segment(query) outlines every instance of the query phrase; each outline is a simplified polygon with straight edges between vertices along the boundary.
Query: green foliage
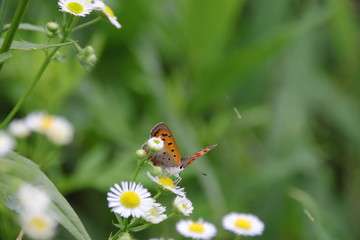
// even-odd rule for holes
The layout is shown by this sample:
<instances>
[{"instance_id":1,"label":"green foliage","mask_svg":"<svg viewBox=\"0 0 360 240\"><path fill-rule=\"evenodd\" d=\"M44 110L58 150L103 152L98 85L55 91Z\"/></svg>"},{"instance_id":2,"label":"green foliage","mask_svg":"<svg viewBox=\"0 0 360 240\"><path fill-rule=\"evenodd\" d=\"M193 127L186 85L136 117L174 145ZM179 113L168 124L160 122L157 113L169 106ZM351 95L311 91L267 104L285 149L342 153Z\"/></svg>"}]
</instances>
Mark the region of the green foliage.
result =
<instances>
[{"instance_id":1,"label":"green foliage","mask_svg":"<svg viewBox=\"0 0 360 240\"><path fill-rule=\"evenodd\" d=\"M14 182L16 183L25 182L30 183L42 188L50 197L52 201L52 210L56 213L58 222L62 225L77 239L81 239L85 240L90 238L82 223L72 208L55 186L46 176L35 163L15 153L7 154L7 157L0 158L1 167L1 175L0 182L2 189L0 198L4 204L8 204L9 209L12 209L14 205L14 199L9 196L14 195L13 186Z\"/></svg>"},{"instance_id":2,"label":"green foliage","mask_svg":"<svg viewBox=\"0 0 360 240\"><path fill-rule=\"evenodd\" d=\"M104 21L91 28L76 31L72 37L81 46L92 45L99 60L92 70L87 72L73 57L74 45L66 46L60 49L65 61L52 61L34 91L17 114L19 118L37 109L66 116L74 125L76 130L74 142L60 151L43 171L76 211L92 239L103 239L115 230L111 224L114 217L107 208L106 193L113 184L130 178L136 166L135 152L147 140L151 127L162 120L171 128L183 155L188 155L206 146L217 143L218 147L183 171L181 183L194 206L193 220L201 217L216 224L218 231L217 239L232 239L233 235L221 228L221 217L231 211L253 213L265 222L265 233L257 239L335 239L359 239L360 231L357 227L360 217L358 202L360 197L359 178L360 121L359 88L359 25L355 1L330 0L326 1L274 1L156 0L114 1L108 0L123 27L120 31ZM4 119L28 86L45 58L42 51L11 51L0 54L0 63L5 63L0 73L0 120ZM44 47L53 47L57 43L41 44L47 41L45 33L39 30L49 21L60 21L55 1L32 1L23 21L33 25L21 24L15 41L36 43ZM180 238L175 231L176 217L133 235L138 239L147 239L153 237ZM0 238L17 235L19 229L12 228L14 216L0 206L0 214L5 220L0 222ZM26 153L17 148L18 153L31 159L35 152L48 154L34 138L30 137ZM54 204L60 209L70 209L47 178L33 166L59 202ZM71 233L78 232L83 240L89 237L74 222L67 222ZM152 186L142 170L138 179L147 187ZM12 153L10 157L18 161L29 161ZM60 230L57 239L66 239L67 234ZM208 174L203 177L197 170Z\"/></svg>"}]
</instances>

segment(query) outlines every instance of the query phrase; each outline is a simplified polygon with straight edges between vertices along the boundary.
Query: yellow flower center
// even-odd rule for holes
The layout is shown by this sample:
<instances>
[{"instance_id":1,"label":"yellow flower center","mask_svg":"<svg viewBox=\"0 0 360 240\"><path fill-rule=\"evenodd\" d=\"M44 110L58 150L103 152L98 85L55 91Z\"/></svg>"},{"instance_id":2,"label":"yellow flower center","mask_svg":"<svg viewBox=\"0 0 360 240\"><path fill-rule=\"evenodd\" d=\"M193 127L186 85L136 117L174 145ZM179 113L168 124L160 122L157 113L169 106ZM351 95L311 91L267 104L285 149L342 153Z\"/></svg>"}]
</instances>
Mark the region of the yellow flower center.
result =
<instances>
[{"instance_id":1,"label":"yellow flower center","mask_svg":"<svg viewBox=\"0 0 360 240\"><path fill-rule=\"evenodd\" d=\"M157 216L157 212L155 208L152 208L150 211L150 215L153 216Z\"/></svg>"},{"instance_id":2,"label":"yellow flower center","mask_svg":"<svg viewBox=\"0 0 360 240\"><path fill-rule=\"evenodd\" d=\"M204 228L203 224L199 223L195 223L197 222L194 223L189 226L189 230L193 232L201 233L204 232L205 228Z\"/></svg>"},{"instance_id":3,"label":"yellow flower center","mask_svg":"<svg viewBox=\"0 0 360 240\"><path fill-rule=\"evenodd\" d=\"M235 226L243 229L249 230L251 227L251 222L247 220L243 219L239 219L235 222Z\"/></svg>"},{"instance_id":4,"label":"yellow flower center","mask_svg":"<svg viewBox=\"0 0 360 240\"><path fill-rule=\"evenodd\" d=\"M138 194L132 191L128 191L123 193L122 194L119 200L122 205L128 208L134 208L138 206L139 206L140 202L141 202L140 198Z\"/></svg>"},{"instance_id":5,"label":"yellow flower center","mask_svg":"<svg viewBox=\"0 0 360 240\"><path fill-rule=\"evenodd\" d=\"M46 223L43 219L36 217L32 219L30 225L31 223L32 228L41 229L47 228L46 227Z\"/></svg>"},{"instance_id":6,"label":"yellow flower center","mask_svg":"<svg viewBox=\"0 0 360 240\"><path fill-rule=\"evenodd\" d=\"M84 6L77 2L70 2L67 4L67 8L72 12L78 14L78 13L82 13L84 10Z\"/></svg>"},{"instance_id":7,"label":"yellow flower center","mask_svg":"<svg viewBox=\"0 0 360 240\"><path fill-rule=\"evenodd\" d=\"M175 186L172 180L173 179L171 179L167 177L160 177L162 178L158 178L158 182L159 181L161 185L172 188L175 188Z\"/></svg>"},{"instance_id":8,"label":"yellow flower center","mask_svg":"<svg viewBox=\"0 0 360 240\"><path fill-rule=\"evenodd\" d=\"M114 13L110 7L106 6L104 8L105 13L107 14L112 18L116 17L115 16Z\"/></svg>"},{"instance_id":9,"label":"yellow flower center","mask_svg":"<svg viewBox=\"0 0 360 240\"><path fill-rule=\"evenodd\" d=\"M55 119L53 116L45 116L41 123L40 128L42 130L46 130L50 128L53 123Z\"/></svg>"},{"instance_id":10,"label":"yellow flower center","mask_svg":"<svg viewBox=\"0 0 360 240\"><path fill-rule=\"evenodd\" d=\"M182 206L186 211L188 209L187 205L183 203L182 202Z\"/></svg>"}]
</instances>

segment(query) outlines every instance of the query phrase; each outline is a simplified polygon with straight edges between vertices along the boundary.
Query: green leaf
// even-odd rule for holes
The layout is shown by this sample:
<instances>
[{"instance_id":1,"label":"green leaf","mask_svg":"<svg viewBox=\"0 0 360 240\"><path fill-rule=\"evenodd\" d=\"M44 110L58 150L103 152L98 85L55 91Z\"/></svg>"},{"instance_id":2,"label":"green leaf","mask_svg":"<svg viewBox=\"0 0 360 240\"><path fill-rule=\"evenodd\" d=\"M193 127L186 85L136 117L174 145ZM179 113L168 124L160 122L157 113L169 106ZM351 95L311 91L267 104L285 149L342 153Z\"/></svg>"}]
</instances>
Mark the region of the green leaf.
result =
<instances>
[{"instance_id":1,"label":"green leaf","mask_svg":"<svg viewBox=\"0 0 360 240\"><path fill-rule=\"evenodd\" d=\"M130 227L130 231L134 232L138 232L146 229L152 225L153 225L152 223L148 223L143 225L142 225L131 228Z\"/></svg>"},{"instance_id":2,"label":"green leaf","mask_svg":"<svg viewBox=\"0 0 360 240\"><path fill-rule=\"evenodd\" d=\"M52 200L51 208L56 214L57 221L67 229L76 239L83 240L91 239L79 218L68 202L56 188L55 186L40 169L39 166L34 163L30 160L15 153L10 153L6 157L0 158L0 186L2 186L0 193L0 201L2 202L11 209L15 209L13 201L9 201L16 188L10 184L16 181L24 181L35 185L46 191L46 192ZM6 188L2 187L6 186Z\"/></svg>"},{"instance_id":3,"label":"green leaf","mask_svg":"<svg viewBox=\"0 0 360 240\"><path fill-rule=\"evenodd\" d=\"M0 55L0 63L4 62L13 56L12 55L10 52L6 52L1 54Z\"/></svg>"},{"instance_id":4,"label":"green leaf","mask_svg":"<svg viewBox=\"0 0 360 240\"><path fill-rule=\"evenodd\" d=\"M36 50L49 48L54 47L68 45L73 44L76 42L74 41L64 43L52 44L39 44L27 42L16 41L14 40L11 45L10 49L21 50ZM0 45L2 45L4 39L2 38L0 38Z\"/></svg>"},{"instance_id":5,"label":"green leaf","mask_svg":"<svg viewBox=\"0 0 360 240\"><path fill-rule=\"evenodd\" d=\"M23 23L19 25L18 29L25 30L36 31L41 32L45 32L45 28L44 27L31 24L27 23ZM7 30L10 26L10 24L5 24L4 29L5 30Z\"/></svg>"}]
</instances>

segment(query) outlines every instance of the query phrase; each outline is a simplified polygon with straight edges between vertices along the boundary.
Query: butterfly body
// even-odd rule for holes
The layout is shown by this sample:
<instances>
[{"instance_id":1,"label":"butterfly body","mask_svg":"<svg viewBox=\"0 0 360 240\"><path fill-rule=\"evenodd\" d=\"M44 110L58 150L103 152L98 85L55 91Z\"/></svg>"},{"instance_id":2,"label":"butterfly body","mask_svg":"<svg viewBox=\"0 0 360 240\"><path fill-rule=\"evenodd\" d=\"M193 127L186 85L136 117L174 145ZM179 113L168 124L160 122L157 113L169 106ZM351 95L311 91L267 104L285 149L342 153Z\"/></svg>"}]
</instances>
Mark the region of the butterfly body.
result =
<instances>
[{"instance_id":1,"label":"butterfly body","mask_svg":"<svg viewBox=\"0 0 360 240\"><path fill-rule=\"evenodd\" d=\"M178 177L180 172L191 163L197 159L205 154L217 145L213 145L203 149L185 158L181 158L181 156L175 140L169 128L165 123L162 122L155 125L151 131L150 137L156 137L161 139L164 143L164 147L162 151L155 153L150 156L150 160L152 161L154 165L159 166L166 172L177 177ZM147 151L146 143L142 146Z\"/></svg>"}]
</instances>

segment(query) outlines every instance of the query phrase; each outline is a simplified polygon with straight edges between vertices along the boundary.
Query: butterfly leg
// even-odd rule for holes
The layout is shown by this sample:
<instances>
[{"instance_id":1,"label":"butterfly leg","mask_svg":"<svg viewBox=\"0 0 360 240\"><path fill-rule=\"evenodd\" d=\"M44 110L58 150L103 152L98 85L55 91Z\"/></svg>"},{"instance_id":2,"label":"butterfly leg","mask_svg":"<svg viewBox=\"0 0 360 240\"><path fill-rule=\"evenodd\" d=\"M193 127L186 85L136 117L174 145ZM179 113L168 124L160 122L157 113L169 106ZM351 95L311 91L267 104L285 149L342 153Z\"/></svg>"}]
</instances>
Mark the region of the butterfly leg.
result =
<instances>
[{"instance_id":1,"label":"butterfly leg","mask_svg":"<svg viewBox=\"0 0 360 240\"><path fill-rule=\"evenodd\" d=\"M183 179L179 176L175 178L177 179L174 180L175 185L176 185Z\"/></svg>"}]
</instances>

